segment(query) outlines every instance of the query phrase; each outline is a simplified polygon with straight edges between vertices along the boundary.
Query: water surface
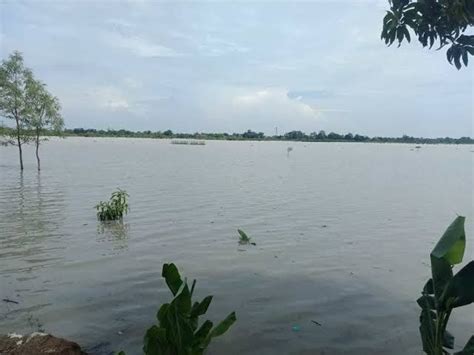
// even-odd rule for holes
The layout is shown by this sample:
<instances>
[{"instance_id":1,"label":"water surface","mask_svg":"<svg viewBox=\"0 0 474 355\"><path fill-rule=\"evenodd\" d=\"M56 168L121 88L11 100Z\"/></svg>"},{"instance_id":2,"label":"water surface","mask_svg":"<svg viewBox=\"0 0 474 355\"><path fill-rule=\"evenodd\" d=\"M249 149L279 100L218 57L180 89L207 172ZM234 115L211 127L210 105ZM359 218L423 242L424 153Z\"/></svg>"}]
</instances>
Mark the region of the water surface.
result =
<instances>
[{"instance_id":1,"label":"water surface","mask_svg":"<svg viewBox=\"0 0 474 355\"><path fill-rule=\"evenodd\" d=\"M430 272L428 253L457 213L467 216L468 249L464 260L474 259L473 198L473 146L424 146L418 150L409 145L383 144L256 142L228 142L208 141L205 146L172 145L166 140L70 138L50 141L42 147L42 173L36 173L33 149L27 148L24 174L19 172L15 147L0 147L0 297L15 300L20 304L0 302L0 332L29 332L38 328L78 342L93 354L107 354L115 350L126 350L128 354L140 354L143 332L154 322L157 306L171 298L160 275L163 262L175 262L188 277L197 279L197 296L216 295L208 313L210 320L218 320L234 309L239 319L230 332L213 343L208 354L420 354L417 305L413 303ZM106 199L117 186L129 191L131 210L122 225L103 226L97 222L93 206L100 200ZM460 348L474 330L474 310L472 306L455 311L450 326ZM243 228L258 245L238 246L237 228ZM288 145L294 150L287 156Z\"/></svg>"}]
</instances>

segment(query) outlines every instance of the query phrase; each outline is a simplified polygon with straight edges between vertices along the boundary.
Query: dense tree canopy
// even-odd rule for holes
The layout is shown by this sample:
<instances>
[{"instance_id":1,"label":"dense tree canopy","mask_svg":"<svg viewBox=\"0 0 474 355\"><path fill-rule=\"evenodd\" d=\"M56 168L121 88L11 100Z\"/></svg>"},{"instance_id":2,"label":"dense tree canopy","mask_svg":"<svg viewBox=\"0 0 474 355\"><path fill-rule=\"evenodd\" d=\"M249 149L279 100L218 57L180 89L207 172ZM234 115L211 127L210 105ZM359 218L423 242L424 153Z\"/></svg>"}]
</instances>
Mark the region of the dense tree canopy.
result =
<instances>
[{"instance_id":1,"label":"dense tree canopy","mask_svg":"<svg viewBox=\"0 0 474 355\"><path fill-rule=\"evenodd\" d=\"M409 43L411 39L410 28L423 46L431 49L435 44L438 49L449 46L446 53L448 61L459 69L464 65L468 66L468 55L474 55L474 35L469 35L469 30L474 24L474 0L389 0L391 7L384 18L381 37L388 46L396 41L400 44L406 39Z\"/></svg>"}]
</instances>

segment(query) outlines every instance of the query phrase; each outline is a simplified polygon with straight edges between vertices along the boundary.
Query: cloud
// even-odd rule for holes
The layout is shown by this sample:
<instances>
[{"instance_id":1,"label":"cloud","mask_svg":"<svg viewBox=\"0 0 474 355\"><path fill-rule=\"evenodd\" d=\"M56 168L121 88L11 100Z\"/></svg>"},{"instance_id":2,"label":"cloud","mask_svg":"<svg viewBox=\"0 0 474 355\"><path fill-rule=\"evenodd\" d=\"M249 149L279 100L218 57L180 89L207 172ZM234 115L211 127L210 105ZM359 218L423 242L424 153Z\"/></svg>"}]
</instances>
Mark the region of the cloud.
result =
<instances>
[{"instance_id":1,"label":"cloud","mask_svg":"<svg viewBox=\"0 0 474 355\"><path fill-rule=\"evenodd\" d=\"M176 51L170 48L150 41L142 37L136 35L132 35L121 32L117 32L113 33L109 33L104 36L104 38L108 45L109 45L128 50L133 54L139 57L149 58L160 57L175 57L180 55Z\"/></svg>"},{"instance_id":2,"label":"cloud","mask_svg":"<svg viewBox=\"0 0 474 355\"><path fill-rule=\"evenodd\" d=\"M319 115L318 111L309 105L299 100L294 100L288 96L288 91L284 89L273 89L265 89L243 95L236 96L232 101L234 109L241 111L255 112L259 112L262 114L268 114L273 116L282 114L287 115L287 117L316 119Z\"/></svg>"},{"instance_id":3,"label":"cloud","mask_svg":"<svg viewBox=\"0 0 474 355\"><path fill-rule=\"evenodd\" d=\"M129 101L125 95L118 88L111 86L106 86L102 87L99 87L92 90L92 97L96 103L99 108L108 110L113 111L127 110L131 107Z\"/></svg>"},{"instance_id":4,"label":"cloud","mask_svg":"<svg viewBox=\"0 0 474 355\"><path fill-rule=\"evenodd\" d=\"M209 118L208 124L217 127L221 130L234 131L243 131L247 129L262 131L266 133L274 133L275 126L282 130L301 129L313 129L321 119L321 112L316 108L301 101L288 97L288 90L284 88L255 88L227 87L223 89L212 88L210 92L203 89L202 97L197 98L203 110L202 114Z\"/></svg>"},{"instance_id":5,"label":"cloud","mask_svg":"<svg viewBox=\"0 0 474 355\"><path fill-rule=\"evenodd\" d=\"M386 0L318 0L294 4L289 1L204 1L194 2L124 0L49 2L25 0L2 2L0 8L9 13L0 27L0 46L4 58L13 50L22 50L27 64L61 101L67 126L105 126L155 130L240 132L249 129L273 133L276 125L281 133L286 130L353 132L370 135L386 135L453 136L472 135L473 87L472 67L458 71L447 63L444 51L428 51L416 43L387 48L379 38L381 20L388 6Z\"/></svg>"},{"instance_id":6,"label":"cloud","mask_svg":"<svg viewBox=\"0 0 474 355\"><path fill-rule=\"evenodd\" d=\"M220 38L213 36L207 35L203 42L198 44L198 49L203 55L212 56L220 56L228 54L237 53L247 53L249 50L249 48L240 45L231 41Z\"/></svg>"},{"instance_id":7,"label":"cloud","mask_svg":"<svg viewBox=\"0 0 474 355\"><path fill-rule=\"evenodd\" d=\"M292 91L288 91L288 97L294 99L321 99L331 97L333 96L333 94L327 90L296 90Z\"/></svg>"}]
</instances>

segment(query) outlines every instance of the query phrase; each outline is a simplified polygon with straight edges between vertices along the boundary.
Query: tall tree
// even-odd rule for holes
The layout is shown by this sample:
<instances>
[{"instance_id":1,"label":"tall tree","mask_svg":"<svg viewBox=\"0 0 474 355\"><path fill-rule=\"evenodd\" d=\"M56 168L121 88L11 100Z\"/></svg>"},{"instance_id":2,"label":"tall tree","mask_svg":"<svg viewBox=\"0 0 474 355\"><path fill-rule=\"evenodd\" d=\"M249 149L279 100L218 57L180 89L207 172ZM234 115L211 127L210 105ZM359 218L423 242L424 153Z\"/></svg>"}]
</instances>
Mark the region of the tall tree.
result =
<instances>
[{"instance_id":1,"label":"tall tree","mask_svg":"<svg viewBox=\"0 0 474 355\"><path fill-rule=\"evenodd\" d=\"M39 153L40 141L47 139L42 137L42 136L46 130L60 132L64 126L64 122L60 112L61 107L58 99L47 91L45 84L31 77L30 77L26 84L26 103L27 109L26 113L28 126L34 138L37 167L39 171L41 168Z\"/></svg>"},{"instance_id":2,"label":"tall tree","mask_svg":"<svg viewBox=\"0 0 474 355\"><path fill-rule=\"evenodd\" d=\"M474 0L389 0L390 8L383 20L383 26L381 37L387 45L391 45L397 40L400 46L405 38L409 43L411 39L409 28L413 31L422 45L431 49L435 44L439 45L438 49L449 46L446 52L447 60L459 70L463 65L468 66L468 55L474 55L474 35L466 34L474 25Z\"/></svg>"},{"instance_id":3,"label":"tall tree","mask_svg":"<svg viewBox=\"0 0 474 355\"><path fill-rule=\"evenodd\" d=\"M2 61L0 68L0 114L6 118L14 120L16 129L14 134L9 142L10 143L18 146L19 152L20 167L23 171L23 162L22 145L28 142L31 138L26 130L27 126L26 115L28 109L27 104L25 99L27 82L32 79L32 72L24 66L22 54L18 52L13 52L8 59Z\"/></svg>"}]
</instances>

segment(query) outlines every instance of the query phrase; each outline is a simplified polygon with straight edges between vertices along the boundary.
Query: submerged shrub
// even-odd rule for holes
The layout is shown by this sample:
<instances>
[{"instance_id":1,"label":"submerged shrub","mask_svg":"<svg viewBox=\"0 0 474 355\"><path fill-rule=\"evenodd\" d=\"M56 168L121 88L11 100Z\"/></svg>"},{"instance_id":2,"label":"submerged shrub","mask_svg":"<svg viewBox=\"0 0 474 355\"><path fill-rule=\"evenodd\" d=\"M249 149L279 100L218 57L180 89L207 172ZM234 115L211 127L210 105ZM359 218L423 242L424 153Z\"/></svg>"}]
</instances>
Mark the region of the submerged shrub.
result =
<instances>
[{"instance_id":1,"label":"submerged shrub","mask_svg":"<svg viewBox=\"0 0 474 355\"><path fill-rule=\"evenodd\" d=\"M100 201L95 207L97 210L97 218L101 221L110 221L122 219L124 214L128 212L129 208L127 200L129 194L124 190L119 189L112 193L110 200L106 202Z\"/></svg>"},{"instance_id":2,"label":"submerged shrub","mask_svg":"<svg viewBox=\"0 0 474 355\"><path fill-rule=\"evenodd\" d=\"M163 304L159 309L157 315L158 324L150 327L147 331L144 337L144 342L143 351L145 355L202 355L207 348L212 339L224 334L232 325L236 320L235 312L230 313L224 320L220 322L217 326L213 327L213 322L206 320L199 327L199 317L205 314L212 300L213 296L207 296L200 302L192 302L192 297L196 282L196 280L193 281L191 288L189 288L186 278L183 282L176 266L172 263L163 265L162 274L174 298L171 302ZM126 355L122 351L119 355Z\"/></svg>"},{"instance_id":3,"label":"submerged shrub","mask_svg":"<svg viewBox=\"0 0 474 355\"><path fill-rule=\"evenodd\" d=\"M443 348L454 349L454 336L446 330L450 315L453 309L474 302L474 261L470 262L454 275L452 269L455 264L461 263L464 255L466 240L464 226L465 217L458 216L445 232L431 253L431 262L432 278L428 280L422 291L422 296L416 301L422 310L420 316L420 331L424 352L429 355L437 355L450 354ZM462 350L454 355L474 355L474 334Z\"/></svg>"}]
</instances>

